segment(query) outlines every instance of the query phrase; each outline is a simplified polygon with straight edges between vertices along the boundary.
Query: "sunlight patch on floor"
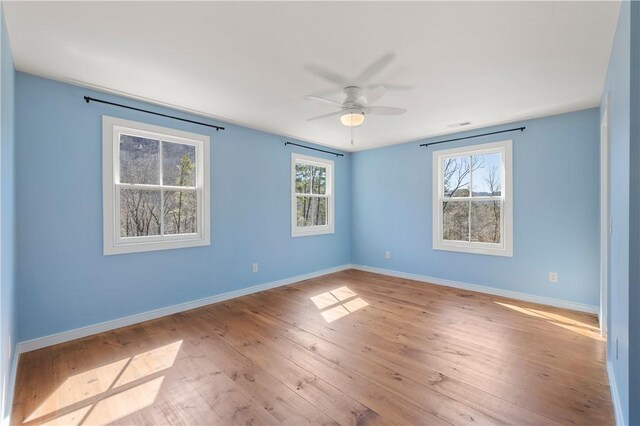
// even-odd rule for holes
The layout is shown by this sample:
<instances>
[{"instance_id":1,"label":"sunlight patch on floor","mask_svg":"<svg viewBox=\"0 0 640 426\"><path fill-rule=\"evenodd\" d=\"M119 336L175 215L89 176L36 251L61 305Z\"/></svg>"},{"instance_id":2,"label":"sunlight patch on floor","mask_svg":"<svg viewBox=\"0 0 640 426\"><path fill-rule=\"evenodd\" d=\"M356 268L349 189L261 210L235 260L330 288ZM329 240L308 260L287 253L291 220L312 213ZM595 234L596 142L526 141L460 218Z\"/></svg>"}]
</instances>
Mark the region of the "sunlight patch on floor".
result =
<instances>
[{"instance_id":1,"label":"sunlight patch on floor","mask_svg":"<svg viewBox=\"0 0 640 426\"><path fill-rule=\"evenodd\" d=\"M319 294L310 298L317 308L321 310L321 314L326 322L330 323L352 313L369 305L366 301L359 297L356 298L357 294L347 287L344 286L330 291ZM329 309L324 309L329 307Z\"/></svg>"},{"instance_id":2,"label":"sunlight patch on floor","mask_svg":"<svg viewBox=\"0 0 640 426\"><path fill-rule=\"evenodd\" d=\"M130 363L114 385L114 388L127 384L168 368L172 366L174 362L183 341L178 341L171 344L149 351L134 356Z\"/></svg>"},{"instance_id":3,"label":"sunlight patch on floor","mask_svg":"<svg viewBox=\"0 0 640 426\"><path fill-rule=\"evenodd\" d=\"M330 323L345 316L349 315L350 312L342 305L339 305L334 307L327 310L321 312L321 314L328 323Z\"/></svg>"},{"instance_id":4,"label":"sunlight patch on floor","mask_svg":"<svg viewBox=\"0 0 640 426\"><path fill-rule=\"evenodd\" d=\"M360 298L357 298L344 303L343 307L344 305L350 313L352 313L358 310L367 306L368 306L368 303L364 301L364 300Z\"/></svg>"},{"instance_id":5,"label":"sunlight patch on floor","mask_svg":"<svg viewBox=\"0 0 640 426\"><path fill-rule=\"evenodd\" d=\"M66 379L63 384L40 405L25 421L28 422L69 406L83 401L107 391L113 384L128 362L130 358L126 358L115 362L80 373Z\"/></svg>"},{"instance_id":6,"label":"sunlight patch on floor","mask_svg":"<svg viewBox=\"0 0 640 426\"><path fill-rule=\"evenodd\" d=\"M36 425L88 425L105 424L113 422L153 404L160 390L164 377L155 374L172 367L182 344L181 340L83 372L67 378L24 422ZM134 383L134 386L123 387ZM80 406L83 402L88 405Z\"/></svg>"},{"instance_id":7,"label":"sunlight patch on floor","mask_svg":"<svg viewBox=\"0 0 640 426\"><path fill-rule=\"evenodd\" d=\"M118 420L136 412L153 404L159 392L165 376L161 376L153 380L144 383L99 401L82 424L87 425L105 425Z\"/></svg>"},{"instance_id":8,"label":"sunlight patch on floor","mask_svg":"<svg viewBox=\"0 0 640 426\"><path fill-rule=\"evenodd\" d=\"M575 326L564 323L549 321L551 323L555 325L566 329L578 334L600 341L606 341L606 338L602 336L599 330L594 331L580 326Z\"/></svg>"},{"instance_id":9,"label":"sunlight patch on floor","mask_svg":"<svg viewBox=\"0 0 640 426\"><path fill-rule=\"evenodd\" d=\"M93 405L88 405L76 410L75 410L67 414L56 417L49 421L39 424L45 426L74 426L79 425L86 416Z\"/></svg>"},{"instance_id":10,"label":"sunlight patch on floor","mask_svg":"<svg viewBox=\"0 0 640 426\"><path fill-rule=\"evenodd\" d=\"M347 299L349 299L356 296L357 294L347 287L343 285L343 287L338 288L331 291L331 295L332 293L339 301L343 301Z\"/></svg>"},{"instance_id":11,"label":"sunlight patch on floor","mask_svg":"<svg viewBox=\"0 0 640 426\"><path fill-rule=\"evenodd\" d=\"M601 335L599 328L593 325L570 318L566 316L537 309L519 306L512 304L496 301L494 303L512 310L534 317L546 320L548 322L554 325L595 340L603 341L607 340Z\"/></svg>"},{"instance_id":12,"label":"sunlight patch on floor","mask_svg":"<svg viewBox=\"0 0 640 426\"><path fill-rule=\"evenodd\" d=\"M329 292L325 292L316 296L311 297L311 299L318 309L323 309L327 307L331 306L339 302L339 300Z\"/></svg>"}]
</instances>

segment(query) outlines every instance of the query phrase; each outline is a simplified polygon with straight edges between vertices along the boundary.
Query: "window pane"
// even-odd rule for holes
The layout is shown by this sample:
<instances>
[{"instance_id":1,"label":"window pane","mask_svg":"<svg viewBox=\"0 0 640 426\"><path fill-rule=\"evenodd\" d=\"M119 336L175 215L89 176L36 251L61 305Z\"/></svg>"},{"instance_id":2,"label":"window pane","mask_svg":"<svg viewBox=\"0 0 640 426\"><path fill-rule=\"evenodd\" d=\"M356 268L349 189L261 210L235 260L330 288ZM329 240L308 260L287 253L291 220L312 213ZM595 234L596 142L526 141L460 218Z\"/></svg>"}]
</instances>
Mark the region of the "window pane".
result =
<instances>
[{"instance_id":1,"label":"window pane","mask_svg":"<svg viewBox=\"0 0 640 426\"><path fill-rule=\"evenodd\" d=\"M161 199L160 192L156 191L133 189L121 189L120 194L120 237L126 237L160 235L160 210Z\"/></svg>"},{"instance_id":2,"label":"window pane","mask_svg":"<svg viewBox=\"0 0 640 426\"><path fill-rule=\"evenodd\" d=\"M324 197L313 197L297 196L297 224L299 227L314 226L321 226L327 224L327 199Z\"/></svg>"},{"instance_id":3,"label":"window pane","mask_svg":"<svg viewBox=\"0 0 640 426\"><path fill-rule=\"evenodd\" d=\"M121 134L120 137L120 183L141 184L159 184L159 141L145 138Z\"/></svg>"},{"instance_id":4,"label":"window pane","mask_svg":"<svg viewBox=\"0 0 640 426\"><path fill-rule=\"evenodd\" d=\"M319 194L323 195L326 194L326 168L322 167L314 166L312 168L312 194Z\"/></svg>"},{"instance_id":5,"label":"window pane","mask_svg":"<svg viewBox=\"0 0 640 426\"><path fill-rule=\"evenodd\" d=\"M195 187L196 169L196 146L190 145L166 142L163 142L163 185Z\"/></svg>"},{"instance_id":6,"label":"window pane","mask_svg":"<svg viewBox=\"0 0 640 426\"><path fill-rule=\"evenodd\" d=\"M312 166L301 164L296 164L296 193L311 193L311 172Z\"/></svg>"},{"instance_id":7,"label":"window pane","mask_svg":"<svg viewBox=\"0 0 640 426\"><path fill-rule=\"evenodd\" d=\"M445 201L443 204L443 240L469 241L469 201Z\"/></svg>"},{"instance_id":8,"label":"window pane","mask_svg":"<svg viewBox=\"0 0 640 426\"><path fill-rule=\"evenodd\" d=\"M473 196L501 196L501 177L502 157L501 152L472 157L476 166L473 171L472 175L473 189Z\"/></svg>"},{"instance_id":9,"label":"window pane","mask_svg":"<svg viewBox=\"0 0 640 426\"><path fill-rule=\"evenodd\" d=\"M164 228L165 234L174 234L197 233L197 196L196 191L164 191L164 198L165 210Z\"/></svg>"},{"instance_id":10,"label":"window pane","mask_svg":"<svg viewBox=\"0 0 640 426\"><path fill-rule=\"evenodd\" d=\"M443 160L442 171L443 169L444 197L469 197L470 175L470 169L471 157L466 156L464 157L447 158Z\"/></svg>"},{"instance_id":11,"label":"window pane","mask_svg":"<svg viewBox=\"0 0 640 426\"><path fill-rule=\"evenodd\" d=\"M501 205L500 201L473 201L471 204L471 241L476 242L497 243L501 243L501 228L500 224L501 210Z\"/></svg>"}]
</instances>

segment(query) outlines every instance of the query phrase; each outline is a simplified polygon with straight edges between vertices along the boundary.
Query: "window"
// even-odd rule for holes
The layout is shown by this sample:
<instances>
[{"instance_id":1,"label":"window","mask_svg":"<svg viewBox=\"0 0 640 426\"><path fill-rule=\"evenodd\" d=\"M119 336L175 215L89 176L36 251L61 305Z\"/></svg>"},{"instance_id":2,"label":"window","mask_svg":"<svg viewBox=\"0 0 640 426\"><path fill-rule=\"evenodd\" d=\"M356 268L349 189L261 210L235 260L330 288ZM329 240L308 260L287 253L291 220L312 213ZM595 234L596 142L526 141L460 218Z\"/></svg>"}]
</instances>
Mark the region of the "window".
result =
<instances>
[{"instance_id":1,"label":"window","mask_svg":"<svg viewBox=\"0 0 640 426\"><path fill-rule=\"evenodd\" d=\"M433 152L433 249L505 256L512 256L512 208L511 161L512 141L499 142Z\"/></svg>"},{"instance_id":2,"label":"window","mask_svg":"<svg viewBox=\"0 0 640 426\"><path fill-rule=\"evenodd\" d=\"M333 161L301 155L293 152L291 161L292 211L292 237L326 234L334 232L334 179L333 175L334 167Z\"/></svg>"},{"instance_id":3,"label":"window","mask_svg":"<svg viewBox=\"0 0 640 426\"><path fill-rule=\"evenodd\" d=\"M103 116L103 198L104 220L104 255L210 245L209 179L209 136L200 135L111 117Z\"/></svg>"}]
</instances>

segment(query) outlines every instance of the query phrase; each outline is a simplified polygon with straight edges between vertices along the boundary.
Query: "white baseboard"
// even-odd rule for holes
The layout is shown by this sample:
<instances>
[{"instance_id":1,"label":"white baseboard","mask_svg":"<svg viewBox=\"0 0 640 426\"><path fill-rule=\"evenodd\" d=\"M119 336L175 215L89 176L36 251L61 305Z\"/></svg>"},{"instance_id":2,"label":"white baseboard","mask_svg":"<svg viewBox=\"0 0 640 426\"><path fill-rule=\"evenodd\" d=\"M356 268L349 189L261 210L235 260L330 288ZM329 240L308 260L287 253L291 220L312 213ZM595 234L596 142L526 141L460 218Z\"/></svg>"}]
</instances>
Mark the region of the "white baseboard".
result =
<instances>
[{"instance_id":1,"label":"white baseboard","mask_svg":"<svg viewBox=\"0 0 640 426\"><path fill-rule=\"evenodd\" d=\"M598 306L584 304L558 299L507 290L486 286L478 285L443 279L408 273L362 265L352 264L351 268L363 271L412 280L444 286L479 292L499 296L540 304L573 310L595 314L599 312Z\"/></svg>"},{"instance_id":2,"label":"white baseboard","mask_svg":"<svg viewBox=\"0 0 640 426\"><path fill-rule=\"evenodd\" d=\"M612 364L611 362L607 361L607 373L609 381L610 390L612 401L614 408L615 417L616 421L616 425L621 426L625 425L623 413L616 382Z\"/></svg>"},{"instance_id":3,"label":"white baseboard","mask_svg":"<svg viewBox=\"0 0 640 426\"><path fill-rule=\"evenodd\" d=\"M16 359L23 353L107 331L181 312L251 294L321 276L344 270L350 269L351 265L347 264L296 276L212 296L137 314L54 334L18 343Z\"/></svg>"}]
</instances>

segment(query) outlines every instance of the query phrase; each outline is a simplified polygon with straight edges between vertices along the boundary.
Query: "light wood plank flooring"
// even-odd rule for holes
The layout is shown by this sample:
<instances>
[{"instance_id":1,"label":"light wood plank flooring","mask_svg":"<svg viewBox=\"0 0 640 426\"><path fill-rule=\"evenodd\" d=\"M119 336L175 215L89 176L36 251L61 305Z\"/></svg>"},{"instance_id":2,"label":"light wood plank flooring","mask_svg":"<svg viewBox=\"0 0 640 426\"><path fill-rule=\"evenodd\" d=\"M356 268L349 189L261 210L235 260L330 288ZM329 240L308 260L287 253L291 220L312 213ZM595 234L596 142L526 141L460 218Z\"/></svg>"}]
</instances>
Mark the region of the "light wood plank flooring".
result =
<instances>
[{"instance_id":1,"label":"light wood plank flooring","mask_svg":"<svg viewBox=\"0 0 640 426\"><path fill-rule=\"evenodd\" d=\"M595 316L369 273L349 270L23 354L19 364L12 420L15 425L71 424L191 424L195 425L224 424L394 424L399 425L438 424L615 424L605 368L605 342L600 338Z\"/></svg>"}]
</instances>

